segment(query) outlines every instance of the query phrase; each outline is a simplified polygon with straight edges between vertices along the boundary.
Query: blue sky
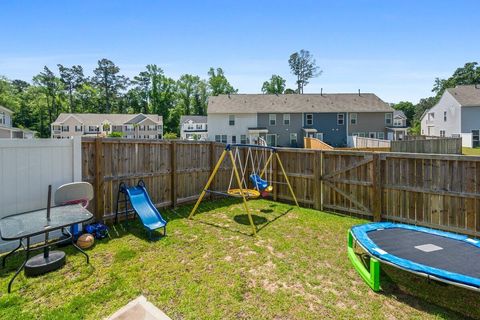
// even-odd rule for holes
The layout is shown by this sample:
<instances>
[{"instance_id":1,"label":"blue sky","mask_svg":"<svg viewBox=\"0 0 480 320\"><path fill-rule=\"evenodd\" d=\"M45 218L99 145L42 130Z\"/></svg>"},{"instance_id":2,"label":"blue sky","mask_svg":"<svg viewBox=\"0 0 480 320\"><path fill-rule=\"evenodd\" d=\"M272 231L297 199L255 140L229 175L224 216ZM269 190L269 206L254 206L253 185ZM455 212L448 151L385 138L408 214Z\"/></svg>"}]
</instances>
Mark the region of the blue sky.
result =
<instances>
[{"instance_id":1,"label":"blue sky","mask_svg":"<svg viewBox=\"0 0 480 320\"><path fill-rule=\"evenodd\" d=\"M480 35L478 25L478 1L411 1L407 0L305 1L159 1L92 1L77 1L3 1L0 5L0 75L29 80L46 65L54 69L58 62L66 65L81 64L89 75L97 60L106 57L121 67L121 72L131 77L143 69L146 64L154 63L162 67L167 75L176 78L185 73L197 74L206 78L209 66L222 67L231 83L242 93L259 93L263 82L273 74L278 74L286 78L288 87L296 86L287 62L290 54L301 49L308 49L314 56L324 73L305 87L305 92L319 92L321 87L326 92L374 92L387 102L406 100L417 102L420 98L429 96L435 77L447 77L467 61L480 61Z\"/></svg>"}]
</instances>

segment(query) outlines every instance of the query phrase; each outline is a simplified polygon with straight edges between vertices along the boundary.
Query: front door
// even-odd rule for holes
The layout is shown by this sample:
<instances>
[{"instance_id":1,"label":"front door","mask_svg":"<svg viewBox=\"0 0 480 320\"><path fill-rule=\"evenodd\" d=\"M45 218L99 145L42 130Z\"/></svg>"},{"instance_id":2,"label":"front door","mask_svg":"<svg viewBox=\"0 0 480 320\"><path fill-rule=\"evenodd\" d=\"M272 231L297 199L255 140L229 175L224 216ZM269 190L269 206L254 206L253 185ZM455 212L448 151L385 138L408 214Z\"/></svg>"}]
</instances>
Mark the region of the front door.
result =
<instances>
[{"instance_id":1,"label":"front door","mask_svg":"<svg viewBox=\"0 0 480 320\"><path fill-rule=\"evenodd\" d=\"M265 141L267 141L267 145L270 146L275 146L277 145L277 141L276 141L277 139L276 134L267 134L266 136L267 140Z\"/></svg>"}]
</instances>

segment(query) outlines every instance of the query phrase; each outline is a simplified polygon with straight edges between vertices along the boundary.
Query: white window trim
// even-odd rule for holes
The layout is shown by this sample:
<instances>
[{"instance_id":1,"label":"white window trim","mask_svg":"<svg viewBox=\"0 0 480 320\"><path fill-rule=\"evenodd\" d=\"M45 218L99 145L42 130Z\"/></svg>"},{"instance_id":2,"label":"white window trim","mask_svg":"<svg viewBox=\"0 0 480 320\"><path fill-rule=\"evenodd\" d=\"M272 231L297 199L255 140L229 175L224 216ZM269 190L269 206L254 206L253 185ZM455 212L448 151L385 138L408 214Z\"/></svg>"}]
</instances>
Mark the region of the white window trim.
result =
<instances>
[{"instance_id":1,"label":"white window trim","mask_svg":"<svg viewBox=\"0 0 480 320\"><path fill-rule=\"evenodd\" d=\"M343 125L345 125L345 115L342 113L337 113L337 124L338 126ZM340 121L341 119L342 123L340 125Z\"/></svg>"},{"instance_id":2,"label":"white window trim","mask_svg":"<svg viewBox=\"0 0 480 320\"><path fill-rule=\"evenodd\" d=\"M392 125L393 123L393 114L391 113L385 113L385 124L388 125ZM389 122L387 121L388 119L389 121Z\"/></svg>"},{"instance_id":3,"label":"white window trim","mask_svg":"<svg viewBox=\"0 0 480 320\"><path fill-rule=\"evenodd\" d=\"M291 121L291 117L290 114L283 114L283 124L286 125L290 125ZM286 124L286 122L288 119L288 124Z\"/></svg>"},{"instance_id":4,"label":"white window trim","mask_svg":"<svg viewBox=\"0 0 480 320\"><path fill-rule=\"evenodd\" d=\"M276 126L276 114L269 114L269 126ZM272 119L274 122L274 124L272 124Z\"/></svg>"},{"instance_id":5,"label":"white window trim","mask_svg":"<svg viewBox=\"0 0 480 320\"><path fill-rule=\"evenodd\" d=\"M357 125L358 123L358 113L350 113L350 124L353 125ZM356 121L353 124L352 120Z\"/></svg>"},{"instance_id":6,"label":"white window trim","mask_svg":"<svg viewBox=\"0 0 480 320\"><path fill-rule=\"evenodd\" d=\"M231 114L228 117L228 122L229 126L235 126L235 115Z\"/></svg>"},{"instance_id":7,"label":"white window trim","mask_svg":"<svg viewBox=\"0 0 480 320\"><path fill-rule=\"evenodd\" d=\"M305 117L306 125L309 126L313 125L314 120L313 117L313 113L307 113ZM310 118L311 123L309 123L309 121L308 117L311 116L311 120Z\"/></svg>"}]
</instances>

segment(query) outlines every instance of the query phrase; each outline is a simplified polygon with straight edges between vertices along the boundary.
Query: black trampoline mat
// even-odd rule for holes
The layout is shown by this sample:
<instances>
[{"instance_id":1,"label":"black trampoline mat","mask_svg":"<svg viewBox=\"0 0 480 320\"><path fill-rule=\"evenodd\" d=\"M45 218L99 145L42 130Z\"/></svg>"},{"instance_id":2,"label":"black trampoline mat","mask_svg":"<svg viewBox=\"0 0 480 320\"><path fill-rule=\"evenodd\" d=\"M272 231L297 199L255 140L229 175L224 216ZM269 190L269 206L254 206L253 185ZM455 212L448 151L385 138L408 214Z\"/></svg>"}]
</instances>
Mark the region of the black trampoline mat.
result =
<instances>
[{"instance_id":1,"label":"black trampoline mat","mask_svg":"<svg viewBox=\"0 0 480 320\"><path fill-rule=\"evenodd\" d=\"M400 228L391 228L372 231L367 233L368 237L381 249L392 255L424 265L476 278L480 278L480 248L466 242L428 233Z\"/></svg>"}]
</instances>

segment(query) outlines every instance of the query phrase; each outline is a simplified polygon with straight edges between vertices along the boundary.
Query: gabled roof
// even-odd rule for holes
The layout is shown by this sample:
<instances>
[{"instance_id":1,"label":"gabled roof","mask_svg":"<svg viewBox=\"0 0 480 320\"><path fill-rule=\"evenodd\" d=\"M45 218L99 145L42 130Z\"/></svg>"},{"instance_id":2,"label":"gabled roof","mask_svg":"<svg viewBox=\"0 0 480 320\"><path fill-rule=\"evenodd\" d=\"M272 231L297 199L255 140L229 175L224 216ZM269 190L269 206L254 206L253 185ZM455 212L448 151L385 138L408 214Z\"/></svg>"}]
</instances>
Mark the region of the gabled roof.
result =
<instances>
[{"instance_id":1,"label":"gabled roof","mask_svg":"<svg viewBox=\"0 0 480 320\"><path fill-rule=\"evenodd\" d=\"M339 94L284 94L280 95L260 94L242 94L222 95L209 97L208 104L208 113L240 113L289 112L293 113L314 112L393 112L392 108L373 93L343 93Z\"/></svg>"},{"instance_id":2,"label":"gabled roof","mask_svg":"<svg viewBox=\"0 0 480 320\"><path fill-rule=\"evenodd\" d=\"M85 125L98 125L105 121L106 121L114 125L133 124L141 122L146 119L150 119L157 124L163 124L163 120L162 116L151 114L143 115L145 114L101 114L83 113L85 114L77 113L74 114L70 113L61 113L57 118L51 125L60 125L72 116Z\"/></svg>"},{"instance_id":3,"label":"gabled roof","mask_svg":"<svg viewBox=\"0 0 480 320\"><path fill-rule=\"evenodd\" d=\"M480 106L480 85L460 85L453 88L448 88L446 89L462 107Z\"/></svg>"},{"instance_id":4,"label":"gabled roof","mask_svg":"<svg viewBox=\"0 0 480 320\"><path fill-rule=\"evenodd\" d=\"M394 110L393 115L394 119L396 117L400 117L405 119L407 118L402 110Z\"/></svg>"},{"instance_id":5,"label":"gabled roof","mask_svg":"<svg viewBox=\"0 0 480 320\"><path fill-rule=\"evenodd\" d=\"M207 116L193 115L182 115L180 119L180 123L182 124L190 121L193 123L207 123Z\"/></svg>"},{"instance_id":6,"label":"gabled roof","mask_svg":"<svg viewBox=\"0 0 480 320\"><path fill-rule=\"evenodd\" d=\"M13 111L7 108L0 105L0 111L5 112L11 114L13 114Z\"/></svg>"}]
</instances>

